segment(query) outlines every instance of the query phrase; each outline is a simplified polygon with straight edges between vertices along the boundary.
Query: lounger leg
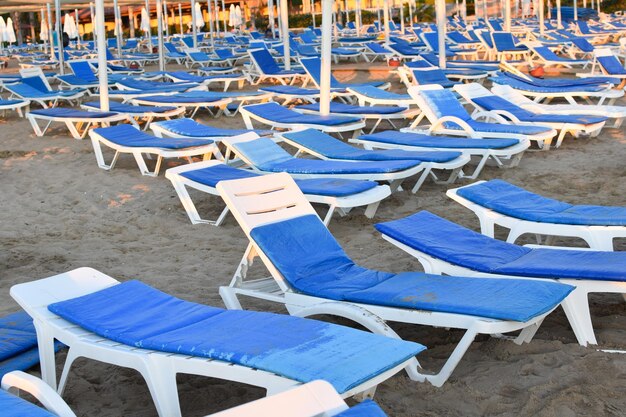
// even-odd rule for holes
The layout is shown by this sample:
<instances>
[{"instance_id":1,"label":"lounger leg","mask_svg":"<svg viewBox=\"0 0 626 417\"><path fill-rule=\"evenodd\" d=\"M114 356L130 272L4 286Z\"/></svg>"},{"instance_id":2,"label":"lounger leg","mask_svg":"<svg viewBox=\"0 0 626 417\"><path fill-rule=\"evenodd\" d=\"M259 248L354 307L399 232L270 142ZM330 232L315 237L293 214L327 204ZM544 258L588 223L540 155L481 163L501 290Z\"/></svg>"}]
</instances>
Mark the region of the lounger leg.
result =
<instances>
[{"instance_id":1,"label":"lounger leg","mask_svg":"<svg viewBox=\"0 0 626 417\"><path fill-rule=\"evenodd\" d=\"M160 417L180 417L181 413L178 395L175 369L173 368L170 360L152 356L146 360L146 371L142 372L149 389L158 413Z\"/></svg>"},{"instance_id":2,"label":"lounger leg","mask_svg":"<svg viewBox=\"0 0 626 417\"><path fill-rule=\"evenodd\" d=\"M543 321L543 318L535 323L523 329L520 333L517 338L514 339L514 343L520 345L524 343L530 343L530 342L538 330Z\"/></svg>"},{"instance_id":3,"label":"lounger leg","mask_svg":"<svg viewBox=\"0 0 626 417\"><path fill-rule=\"evenodd\" d=\"M433 385L440 388L448 379L475 338L477 334L474 330L468 329L461 340L456 347L453 352L437 375L430 376L426 376L426 379Z\"/></svg>"},{"instance_id":4,"label":"lounger leg","mask_svg":"<svg viewBox=\"0 0 626 417\"><path fill-rule=\"evenodd\" d=\"M173 186L192 224L196 224L207 223L211 224L212 222L207 220L203 220L200 216L186 188L184 184L176 180L172 182Z\"/></svg>"},{"instance_id":5,"label":"lounger leg","mask_svg":"<svg viewBox=\"0 0 626 417\"><path fill-rule=\"evenodd\" d=\"M602 234L604 233L590 233L588 238L582 237L592 249L600 251L614 251L614 247L613 236Z\"/></svg>"},{"instance_id":6,"label":"lounger leg","mask_svg":"<svg viewBox=\"0 0 626 417\"><path fill-rule=\"evenodd\" d=\"M56 374L56 368L54 342L54 337L45 324L43 324L37 320L34 320L33 323L36 330L42 380L51 387L56 390L57 385Z\"/></svg>"},{"instance_id":7,"label":"lounger leg","mask_svg":"<svg viewBox=\"0 0 626 417\"><path fill-rule=\"evenodd\" d=\"M120 152L116 151L115 155L110 165L108 165L105 163L101 145L99 140L92 136L91 140L94 151L97 161L98 166L103 169L107 170L111 170L114 166L117 160L119 153Z\"/></svg>"},{"instance_id":8,"label":"lounger leg","mask_svg":"<svg viewBox=\"0 0 626 417\"><path fill-rule=\"evenodd\" d=\"M44 131L42 131L34 117L29 115L28 119L36 135L36 136L40 137L44 135ZM51 125L50 124L49 122L47 126Z\"/></svg>"},{"instance_id":9,"label":"lounger leg","mask_svg":"<svg viewBox=\"0 0 626 417\"><path fill-rule=\"evenodd\" d=\"M68 351L66 359L64 365L62 373L57 390L58 394L62 396L65 388L70 369L74 361L80 357L81 357L79 350L71 347Z\"/></svg>"},{"instance_id":10,"label":"lounger leg","mask_svg":"<svg viewBox=\"0 0 626 417\"><path fill-rule=\"evenodd\" d=\"M419 178L412 190L412 193L415 194L421 187L426 179L430 174L431 170L432 169L428 168L422 171L422 173Z\"/></svg>"},{"instance_id":11,"label":"lounger leg","mask_svg":"<svg viewBox=\"0 0 626 417\"><path fill-rule=\"evenodd\" d=\"M71 121L67 120L65 123L70 133L74 139L82 139L83 136L82 136L77 127Z\"/></svg>"},{"instance_id":12,"label":"lounger leg","mask_svg":"<svg viewBox=\"0 0 626 417\"><path fill-rule=\"evenodd\" d=\"M365 211L365 216L370 219L374 217L380 204L380 201L377 202L373 203L372 203L368 205Z\"/></svg>"},{"instance_id":13,"label":"lounger leg","mask_svg":"<svg viewBox=\"0 0 626 417\"><path fill-rule=\"evenodd\" d=\"M565 299L561 304L572 328L576 336L578 343L582 346L586 346L589 344L596 345L597 341L593 329L589 307L588 294L586 290L580 287L576 287Z\"/></svg>"}]
</instances>

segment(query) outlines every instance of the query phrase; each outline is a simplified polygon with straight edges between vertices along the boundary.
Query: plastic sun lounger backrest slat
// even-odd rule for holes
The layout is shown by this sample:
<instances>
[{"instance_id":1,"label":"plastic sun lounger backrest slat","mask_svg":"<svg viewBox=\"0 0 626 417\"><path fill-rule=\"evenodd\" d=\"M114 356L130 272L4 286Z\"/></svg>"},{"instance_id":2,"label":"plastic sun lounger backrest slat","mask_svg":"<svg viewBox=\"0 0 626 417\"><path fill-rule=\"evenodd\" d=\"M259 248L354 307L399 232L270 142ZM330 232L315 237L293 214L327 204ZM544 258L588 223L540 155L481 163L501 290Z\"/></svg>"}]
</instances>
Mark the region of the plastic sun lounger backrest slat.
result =
<instances>
[{"instance_id":1,"label":"plastic sun lounger backrest slat","mask_svg":"<svg viewBox=\"0 0 626 417\"><path fill-rule=\"evenodd\" d=\"M304 196L293 179L286 173L279 173L241 180L223 181L217 184L217 188L220 194L241 226L248 235L255 227L306 215L318 215Z\"/></svg>"},{"instance_id":2,"label":"plastic sun lounger backrest slat","mask_svg":"<svg viewBox=\"0 0 626 417\"><path fill-rule=\"evenodd\" d=\"M258 49L256 50L251 50L250 53L262 72L266 74L276 74L281 72L280 68L274 59L269 52L265 49Z\"/></svg>"},{"instance_id":3,"label":"plastic sun lounger backrest slat","mask_svg":"<svg viewBox=\"0 0 626 417\"><path fill-rule=\"evenodd\" d=\"M68 62L74 74L78 77L86 81L91 82L98 82L98 78L93 72L88 62L86 61L78 61L74 62Z\"/></svg>"}]
</instances>

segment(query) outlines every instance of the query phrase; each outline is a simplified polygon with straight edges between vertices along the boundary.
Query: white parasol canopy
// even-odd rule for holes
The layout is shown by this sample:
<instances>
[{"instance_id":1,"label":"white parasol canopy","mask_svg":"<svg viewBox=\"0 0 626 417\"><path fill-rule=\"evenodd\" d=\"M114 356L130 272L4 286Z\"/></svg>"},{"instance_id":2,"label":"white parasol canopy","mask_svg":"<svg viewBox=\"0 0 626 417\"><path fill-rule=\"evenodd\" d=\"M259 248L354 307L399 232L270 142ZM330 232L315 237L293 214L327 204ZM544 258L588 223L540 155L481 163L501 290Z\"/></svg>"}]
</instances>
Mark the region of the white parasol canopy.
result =
<instances>
[{"instance_id":1,"label":"white parasol canopy","mask_svg":"<svg viewBox=\"0 0 626 417\"><path fill-rule=\"evenodd\" d=\"M39 36L40 40L45 41L49 40L48 39L48 28L47 23L45 19L41 19L40 34Z\"/></svg>"},{"instance_id":2,"label":"white parasol canopy","mask_svg":"<svg viewBox=\"0 0 626 417\"><path fill-rule=\"evenodd\" d=\"M7 27L5 23L4 19L1 15L0 18L0 42L3 42L8 40L7 33Z\"/></svg>"},{"instance_id":3,"label":"white parasol canopy","mask_svg":"<svg viewBox=\"0 0 626 417\"><path fill-rule=\"evenodd\" d=\"M239 5L238 4L235 8L236 22L235 27L239 27L243 24L243 20L242 11Z\"/></svg>"}]
</instances>

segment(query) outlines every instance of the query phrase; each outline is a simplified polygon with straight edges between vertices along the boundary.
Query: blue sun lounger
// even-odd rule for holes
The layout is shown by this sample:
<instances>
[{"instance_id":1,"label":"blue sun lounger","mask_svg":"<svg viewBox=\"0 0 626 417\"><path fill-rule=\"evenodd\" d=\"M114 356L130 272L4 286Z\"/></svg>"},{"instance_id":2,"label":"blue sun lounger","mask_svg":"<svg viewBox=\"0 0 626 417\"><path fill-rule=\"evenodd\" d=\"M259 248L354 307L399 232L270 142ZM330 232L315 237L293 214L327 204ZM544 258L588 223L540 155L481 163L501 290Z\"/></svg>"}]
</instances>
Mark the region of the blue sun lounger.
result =
<instances>
[{"instance_id":1,"label":"blue sun lounger","mask_svg":"<svg viewBox=\"0 0 626 417\"><path fill-rule=\"evenodd\" d=\"M447 195L454 200L473 211L479 217L482 234L494 238L494 224L511 229L506 242L513 243L522 235L528 233L551 236L572 236L582 238L592 250L612 251L615 238L626 237L626 207L582 205L573 205L536 194L502 180L493 180L485 182L479 182L459 188L448 190Z\"/></svg>"},{"instance_id":2,"label":"blue sun lounger","mask_svg":"<svg viewBox=\"0 0 626 417\"><path fill-rule=\"evenodd\" d=\"M319 379L326 380L345 398L361 393L370 394L377 385L400 371L425 348L419 344L394 339L324 322L278 314L224 309L182 300L135 280L120 282L91 268L82 268L62 274L12 287L11 294L39 323L41 349L45 349L48 341L43 335L50 334L68 342L69 352L59 390L63 389L69 369L76 358L83 357L138 370L146 380L159 415L176 417L181 415L176 380L178 372L246 383L267 389L269 394L280 392L297 385ZM56 388L54 355L42 355L42 367L50 369L43 378L51 387Z\"/></svg>"},{"instance_id":3,"label":"blue sun lounger","mask_svg":"<svg viewBox=\"0 0 626 417\"><path fill-rule=\"evenodd\" d=\"M312 103L316 102L319 97L320 93L319 89L298 87L290 85L274 85L270 86L265 86L259 87L259 91L271 93L275 96L285 100L280 104L285 107L293 102L305 102ZM331 100L334 94L331 91Z\"/></svg>"},{"instance_id":4,"label":"blue sun lounger","mask_svg":"<svg viewBox=\"0 0 626 417\"><path fill-rule=\"evenodd\" d=\"M475 276L545 279L573 285L577 287L562 304L567 317L579 343L584 346L597 343L592 324L587 297L589 292L616 293L626 293L626 253L590 251L586 249L578 250L571 248L529 248L500 241L465 228L426 211L423 211L405 218L375 225L384 238L418 259L427 272L433 272L442 274L459 273Z\"/></svg>"},{"instance_id":5,"label":"blue sun lounger","mask_svg":"<svg viewBox=\"0 0 626 417\"><path fill-rule=\"evenodd\" d=\"M4 116L8 110L16 111L21 118L25 114L23 110L28 111L30 104L30 100L14 99L0 99L0 111Z\"/></svg>"},{"instance_id":6,"label":"blue sun lounger","mask_svg":"<svg viewBox=\"0 0 626 417\"><path fill-rule=\"evenodd\" d=\"M301 59L302 66L318 88L320 87L321 77L321 59L317 58L308 58L304 59ZM330 79L331 84L330 86L332 91L336 93L341 92L346 92L347 88L355 86L364 86L368 85L386 89L391 85L387 82L372 82L355 84L349 83L341 83L331 74Z\"/></svg>"},{"instance_id":7,"label":"blue sun lounger","mask_svg":"<svg viewBox=\"0 0 626 417\"><path fill-rule=\"evenodd\" d=\"M369 131L374 132L383 121L388 122L394 130L398 128L394 123L395 119L409 123L421 114L420 110L416 108L409 109L408 107L392 106L364 106L334 102L330 102L329 111L329 115L344 116L352 116L357 117L363 120L369 120L375 122ZM307 114L320 114L320 103L314 103L302 105L293 108L295 111Z\"/></svg>"},{"instance_id":8,"label":"blue sun lounger","mask_svg":"<svg viewBox=\"0 0 626 417\"><path fill-rule=\"evenodd\" d=\"M434 136L412 132L385 131L367 135L362 135L355 139L350 139L350 142L361 144L367 149L398 149L416 151L456 151L468 156L478 158L477 166L471 174L461 173L462 178L476 179L487 162L492 159L499 168L518 166L524 152L529 146L529 140L505 139L484 139L462 138L443 136Z\"/></svg>"},{"instance_id":9,"label":"blue sun lounger","mask_svg":"<svg viewBox=\"0 0 626 417\"><path fill-rule=\"evenodd\" d=\"M278 129L315 128L319 130L332 133L353 132L358 133L365 125L361 118L348 116L333 116L335 115L324 116L313 114L302 114L284 107L274 102L244 106L241 110L241 114L248 130L254 129L252 119L272 127L272 129Z\"/></svg>"},{"instance_id":10,"label":"blue sun lounger","mask_svg":"<svg viewBox=\"0 0 626 417\"><path fill-rule=\"evenodd\" d=\"M47 108L33 110L28 113L27 117L37 137L43 137L53 122L57 122L64 123L74 139L84 139L92 126L100 125L107 126L115 122L131 122L131 116L113 111L109 112L86 111L67 108ZM42 128L39 124L39 121L47 122Z\"/></svg>"},{"instance_id":11,"label":"blue sun lounger","mask_svg":"<svg viewBox=\"0 0 626 417\"><path fill-rule=\"evenodd\" d=\"M134 105L109 101L109 111L127 115L138 123L144 125L144 130L156 119L164 119L168 120L173 117L179 116L184 112L184 108L169 106L150 106ZM81 108L92 111L96 111L100 110L100 102L98 101L82 103Z\"/></svg>"},{"instance_id":12,"label":"blue sun lounger","mask_svg":"<svg viewBox=\"0 0 626 417\"><path fill-rule=\"evenodd\" d=\"M175 83L137 80L129 78L124 78L116 82L117 87L122 90L138 90L144 92L153 92L154 94L173 93L178 93L188 91L199 87L199 84L194 82L189 82Z\"/></svg>"},{"instance_id":13,"label":"blue sun lounger","mask_svg":"<svg viewBox=\"0 0 626 417\"><path fill-rule=\"evenodd\" d=\"M190 118L178 118L159 122L151 123L150 127L156 136L160 137L208 139L218 140L223 137L237 136L243 134L253 132L261 136L273 136L275 132L267 130L228 129L224 128L219 128L202 124Z\"/></svg>"},{"instance_id":14,"label":"blue sun lounger","mask_svg":"<svg viewBox=\"0 0 626 417\"><path fill-rule=\"evenodd\" d=\"M373 218L381 201L392 193L387 185L380 185L373 181L329 178L310 178L294 180L310 202L328 205L329 209L324 219L325 224L329 223L335 210L342 212L347 211L355 207L366 206L365 213L366 217ZM229 211L228 207L224 209L216 220L206 220L201 218L188 192L187 187L214 195L220 195L215 188L220 181L255 177L261 175L250 170L238 169L215 160L183 165L169 169L165 172L165 177L171 181L193 225L203 223L218 226L222 223Z\"/></svg>"},{"instance_id":15,"label":"blue sun lounger","mask_svg":"<svg viewBox=\"0 0 626 417\"><path fill-rule=\"evenodd\" d=\"M164 158L190 158L194 156L201 156L206 160L215 153L217 147L213 140L207 139L163 138L158 138L141 131L130 125L118 125L111 127L92 129L89 133L99 167L106 170L111 170L115 165L120 154L127 153L132 154L140 170L143 175L157 177ZM115 154L110 164L105 164L102 148L102 144L114 150ZM149 170L144 159L143 154L150 154L157 155L157 160L153 171Z\"/></svg>"},{"instance_id":16,"label":"blue sun lounger","mask_svg":"<svg viewBox=\"0 0 626 417\"><path fill-rule=\"evenodd\" d=\"M20 371L15 371L7 374L2 378L2 389L0 389L0 407L3 417L77 417L65 402L55 390L38 378ZM28 394L36 399L41 406L35 404L17 396L23 392Z\"/></svg>"},{"instance_id":17,"label":"blue sun lounger","mask_svg":"<svg viewBox=\"0 0 626 417\"><path fill-rule=\"evenodd\" d=\"M190 117L192 117L202 108L207 109L212 116L217 117L233 100L226 96L228 93L219 93L206 91L192 91L171 95L154 95L138 97L132 100L133 104L142 104L151 106L158 105L164 105L168 104L176 106L185 110L192 109ZM210 110L215 108L215 114Z\"/></svg>"},{"instance_id":18,"label":"blue sun lounger","mask_svg":"<svg viewBox=\"0 0 626 417\"><path fill-rule=\"evenodd\" d=\"M256 70L253 75L257 77L257 80L253 84L258 84L266 80L274 80L279 82L284 85L288 83L288 84L292 85L298 81L306 79L306 73L299 70L286 70L280 67L267 49L257 49L255 50L250 50L249 53L252 62Z\"/></svg>"},{"instance_id":19,"label":"blue sun lounger","mask_svg":"<svg viewBox=\"0 0 626 417\"><path fill-rule=\"evenodd\" d=\"M533 54L530 59L537 62L545 67L557 67L561 66L567 68L571 68L575 66L580 66L584 68L589 64L589 60L581 60L562 57L553 52L549 47L544 45L540 42L527 42L526 45L532 50Z\"/></svg>"},{"instance_id":20,"label":"blue sun lounger","mask_svg":"<svg viewBox=\"0 0 626 417\"><path fill-rule=\"evenodd\" d=\"M393 56L393 52L388 49L382 45L375 42L367 42L364 44L365 50L361 53L367 62L374 62L380 57L382 61L387 61Z\"/></svg>"},{"instance_id":21,"label":"blue sun lounger","mask_svg":"<svg viewBox=\"0 0 626 417\"><path fill-rule=\"evenodd\" d=\"M431 67L429 68L411 68L410 73L415 85L439 85L445 88L452 88L460 82L449 80L444 71L438 68Z\"/></svg>"},{"instance_id":22,"label":"blue sun lounger","mask_svg":"<svg viewBox=\"0 0 626 417\"><path fill-rule=\"evenodd\" d=\"M341 161L317 160L297 158L288 153L269 138L261 138L252 132L244 135L221 139L228 149L226 157L227 162L235 155L240 157L254 172L265 173L286 172L297 178L309 178L314 177L385 181L390 182L392 191L396 191L405 179L418 174L428 175L426 164L418 160L370 161L347 162Z\"/></svg>"},{"instance_id":23,"label":"blue sun lounger","mask_svg":"<svg viewBox=\"0 0 626 417\"><path fill-rule=\"evenodd\" d=\"M360 106L371 105L391 105L408 107L415 106L414 100L407 94L400 94L384 90L374 86L364 85L366 86L352 86L347 89L348 92L355 96Z\"/></svg>"},{"instance_id":24,"label":"blue sun lounger","mask_svg":"<svg viewBox=\"0 0 626 417\"><path fill-rule=\"evenodd\" d=\"M249 78L241 73L233 73L213 75L197 76L184 71L175 71L173 72L166 72L165 76L176 82L190 82L208 86L213 83L224 83L224 91L227 91L232 82L237 82L240 88L242 88L245 81Z\"/></svg>"},{"instance_id":25,"label":"blue sun lounger","mask_svg":"<svg viewBox=\"0 0 626 417\"><path fill-rule=\"evenodd\" d=\"M505 120L501 117L495 122L485 122L474 120L461 104L452 91L446 90L437 85L427 85L425 86L413 86L408 89L409 94L413 97L424 114L431 124L430 132L447 135L461 135L471 137L525 139L535 141L543 149L548 150L552 139L558 133L549 127L506 124Z\"/></svg>"},{"instance_id":26,"label":"blue sun lounger","mask_svg":"<svg viewBox=\"0 0 626 417\"><path fill-rule=\"evenodd\" d=\"M12 93L10 98L16 97L40 104L43 108L54 107L61 101L73 102L79 99L85 95L88 90L79 89L54 91L49 88L44 80L38 76L32 77L22 77L21 82L9 85L3 87Z\"/></svg>"},{"instance_id":27,"label":"blue sun lounger","mask_svg":"<svg viewBox=\"0 0 626 417\"><path fill-rule=\"evenodd\" d=\"M507 120L519 125L541 125L550 127L560 132L555 145L556 149L560 146L566 134L570 133L576 137L583 133L593 137L598 135L608 119L607 117L597 116L564 115L535 113L525 109L491 92L481 85L474 83L455 86L455 91L476 108L476 112L491 112L503 117Z\"/></svg>"},{"instance_id":28,"label":"blue sun lounger","mask_svg":"<svg viewBox=\"0 0 626 417\"><path fill-rule=\"evenodd\" d=\"M250 241L238 269L242 274L227 287L220 287L220 293L228 308L242 308L237 298L238 294L284 303L290 311L300 315L323 314L347 317L372 331L400 338L386 323L397 322L462 329L467 332L446 363L438 374L424 374L417 363L407 370L411 379L430 382L439 387L447 380L477 334L499 334L522 329L521 340L530 341L538 323L573 290L572 286L542 281L468 278L449 276L444 277L416 272L393 273L363 268L350 259L324 225L292 179L286 173L263 177L221 182L216 187ZM258 255L272 275L263 286L250 287L245 270ZM264 210L250 210L249 207L258 207ZM269 298L269 291L276 295Z\"/></svg>"},{"instance_id":29,"label":"blue sun lounger","mask_svg":"<svg viewBox=\"0 0 626 417\"><path fill-rule=\"evenodd\" d=\"M452 170L449 179L444 182L448 184L455 181L463 166L468 163L470 158L454 151L410 151L397 149L393 150L373 150L359 149L314 129L306 129L306 130L282 133L278 135L291 145L298 149L298 153L307 153L325 160L358 161L387 161L410 160L424 162L429 168L429 174L437 181L437 177L431 170ZM427 176L422 176L412 189L413 194L418 191Z\"/></svg>"},{"instance_id":30,"label":"blue sun lounger","mask_svg":"<svg viewBox=\"0 0 626 417\"><path fill-rule=\"evenodd\" d=\"M522 44L518 44L513 35L509 32L492 32L491 35L496 53L496 59L502 61L507 61L507 56L514 60L519 59L527 59L530 53L530 51L528 47Z\"/></svg>"}]
</instances>

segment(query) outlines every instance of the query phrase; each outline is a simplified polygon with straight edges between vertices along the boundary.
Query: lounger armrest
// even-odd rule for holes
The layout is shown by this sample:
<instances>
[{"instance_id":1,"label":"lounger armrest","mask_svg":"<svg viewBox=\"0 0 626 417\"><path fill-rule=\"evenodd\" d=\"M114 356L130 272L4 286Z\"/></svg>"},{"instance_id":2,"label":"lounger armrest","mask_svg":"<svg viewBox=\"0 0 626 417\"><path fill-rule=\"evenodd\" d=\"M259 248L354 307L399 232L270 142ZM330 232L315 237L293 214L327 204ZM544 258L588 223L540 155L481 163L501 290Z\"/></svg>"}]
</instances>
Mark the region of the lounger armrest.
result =
<instances>
[{"instance_id":1,"label":"lounger armrest","mask_svg":"<svg viewBox=\"0 0 626 417\"><path fill-rule=\"evenodd\" d=\"M14 371L4 375L1 384L3 389L9 391L21 390L27 392L38 400L46 409L60 417L76 417L76 416L55 390L38 378L20 371Z\"/></svg>"},{"instance_id":2,"label":"lounger armrest","mask_svg":"<svg viewBox=\"0 0 626 417\"><path fill-rule=\"evenodd\" d=\"M473 118L476 120L483 118L486 120L492 119L496 122L504 124L519 123L519 120L512 114L506 111L502 110L493 110L491 111L480 111L473 114ZM506 116L509 120L505 119Z\"/></svg>"},{"instance_id":3,"label":"lounger armrest","mask_svg":"<svg viewBox=\"0 0 626 417\"><path fill-rule=\"evenodd\" d=\"M440 118L433 124L429 130L429 133L435 132L439 127L443 127L443 123L449 122L453 123L461 127L468 136L472 138L481 138L469 124L463 120L455 116L444 116Z\"/></svg>"}]
</instances>

